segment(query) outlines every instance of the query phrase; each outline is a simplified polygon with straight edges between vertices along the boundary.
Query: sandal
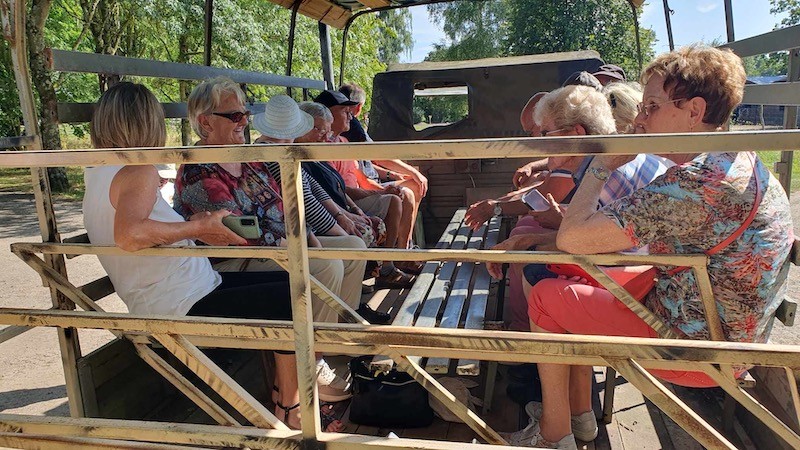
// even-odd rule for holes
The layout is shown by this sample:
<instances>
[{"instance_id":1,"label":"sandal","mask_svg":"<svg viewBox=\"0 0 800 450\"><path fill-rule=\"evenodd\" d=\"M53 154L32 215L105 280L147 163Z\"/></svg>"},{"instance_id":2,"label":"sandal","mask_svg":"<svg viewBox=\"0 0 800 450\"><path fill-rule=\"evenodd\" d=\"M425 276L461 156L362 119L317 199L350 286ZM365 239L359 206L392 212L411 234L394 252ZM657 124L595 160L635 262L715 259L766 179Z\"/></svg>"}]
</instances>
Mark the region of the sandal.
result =
<instances>
[{"instance_id":1,"label":"sandal","mask_svg":"<svg viewBox=\"0 0 800 450\"><path fill-rule=\"evenodd\" d=\"M425 263L420 261L403 261L399 262L395 262L394 264L396 268L408 274L414 275L418 275L424 270Z\"/></svg>"},{"instance_id":2,"label":"sandal","mask_svg":"<svg viewBox=\"0 0 800 450\"><path fill-rule=\"evenodd\" d=\"M331 405L320 405L320 411L321 427L323 431L327 431L331 424L339 420L333 415L333 413ZM288 423L289 413L293 410L299 408L300 404L299 402L291 407L286 407L279 402L275 402L276 406L284 411L283 423L289 426ZM340 431L339 430L331 431L332 432Z\"/></svg>"},{"instance_id":3,"label":"sandal","mask_svg":"<svg viewBox=\"0 0 800 450\"><path fill-rule=\"evenodd\" d=\"M410 288L416 280L416 276L408 274L396 268L394 268L388 275L376 277L375 282L375 289L403 289Z\"/></svg>"}]
</instances>

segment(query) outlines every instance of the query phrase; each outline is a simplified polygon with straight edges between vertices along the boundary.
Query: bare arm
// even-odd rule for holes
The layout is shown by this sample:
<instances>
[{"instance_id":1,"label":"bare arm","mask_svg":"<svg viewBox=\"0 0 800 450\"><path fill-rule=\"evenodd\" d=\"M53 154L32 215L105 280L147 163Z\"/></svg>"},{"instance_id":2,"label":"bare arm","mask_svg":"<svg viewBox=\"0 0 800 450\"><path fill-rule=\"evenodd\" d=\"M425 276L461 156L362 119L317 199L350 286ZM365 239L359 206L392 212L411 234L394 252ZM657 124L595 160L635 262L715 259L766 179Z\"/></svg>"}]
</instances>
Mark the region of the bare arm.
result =
<instances>
[{"instance_id":1,"label":"bare arm","mask_svg":"<svg viewBox=\"0 0 800 450\"><path fill-rule=\"evenodd\" d=\"M373 162L383 168L402 174L400 175L405 175L411 178L421 185L423 197L427 193L428 187L428 180L422 173L412 166L400 160L378 160Z\"/></svg>"},{"instance_id":2,"label":"bare arm","mask_svg":"<svg viewBox=\"0 0 800 450\"><path fill-rule=\"evenodd\" d=\"M562 220L557 239L557 247L564 252L575 254L586 254L609 253L625 250L634 245L629 236L613 221L597 209L600 193L605 181L599 179L592 173L592 169L603 169L609 173L621 165L624 157L614 157L598 156L592 162L569 206Z\"/></svg>"},{"instance_id":3,"label":"bare arm","mask_svg":"<svg viewBox=\"0 0 800 450\"><path fill-rule=\"evenodd\" d=\"M111 184L109 198L116 211L114 219L114 229L115 243L125 251L135 251L160 245L167 245L186 239L199 239L211 245L245 245L247 241L235 234L222 224L221 218L231 213L223 210L212 213L194 215L189 222L162 222L148 219L155 203L160 179L154 166L128 166L118 172Z\"/></svg>"},{"instance_id":4,"label":"bare arm","mask_svg":"<svg viewBox=\"0 0 800 450\"><path fill-rule=\"evenodd\" d=\"M547 165L548 159L544 158L524 165L516 170L512 178L513 185L517 188L524 186L529 179L537 173L548 170L548 166Z\"/></svg>"}]
</instances>

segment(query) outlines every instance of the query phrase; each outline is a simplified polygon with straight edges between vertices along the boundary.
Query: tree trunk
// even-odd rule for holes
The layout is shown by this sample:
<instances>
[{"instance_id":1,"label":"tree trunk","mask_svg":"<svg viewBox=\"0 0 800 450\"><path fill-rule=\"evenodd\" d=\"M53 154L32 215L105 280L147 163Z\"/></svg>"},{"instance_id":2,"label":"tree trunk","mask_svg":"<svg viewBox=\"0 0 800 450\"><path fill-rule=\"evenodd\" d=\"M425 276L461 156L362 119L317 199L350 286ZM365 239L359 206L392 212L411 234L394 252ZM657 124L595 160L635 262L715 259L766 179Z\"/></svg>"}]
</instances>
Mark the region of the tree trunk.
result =
<instances>
[{"instance_id":1,"label":"tree trunk","mask_svg":"<svg viewBox=\"0 0 800 450\"><path fill-rule=\"evenodd\" d=\"M57 100L47 62L47 55L45 51L44 26L51 4L51 0L31 0L31 9L27 22L28 48L32 81L40 101L39 115L40 121L40 131L43 148L51 150L61 149L61 144L57 111ZM69 189L69 182L64 168L50 168L48 172L52 192L63 192Z\"/></svg>"},{"instance_id":2,"label":"tree trunk","mask_svg":"<svg viewBox=\"0 0 800 450\"><path fill-rule=\"evenodd\" d=\"M189 32L188 27L184 27L184 31L179 37L179 50L177 63L185 63L189 61L188 36ZM181 133L182 145L187 146L192 145L193 136L191 127L189 121L185 118L181 118ZM184 80L179 80L179 93L181 102L186 103L190 92L190 86L188 82Z\"/></svg>"}]
</instances>

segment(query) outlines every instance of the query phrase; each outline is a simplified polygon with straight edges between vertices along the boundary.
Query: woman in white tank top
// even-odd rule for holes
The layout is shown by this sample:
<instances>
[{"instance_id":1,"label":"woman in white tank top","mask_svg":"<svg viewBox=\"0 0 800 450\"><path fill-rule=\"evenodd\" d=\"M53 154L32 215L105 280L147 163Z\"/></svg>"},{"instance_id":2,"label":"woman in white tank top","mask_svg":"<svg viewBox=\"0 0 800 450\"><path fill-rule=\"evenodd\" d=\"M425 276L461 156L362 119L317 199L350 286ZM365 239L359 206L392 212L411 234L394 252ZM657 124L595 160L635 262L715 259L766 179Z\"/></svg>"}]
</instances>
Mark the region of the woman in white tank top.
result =
<instances>
[{"instance_id":1,"label":"woman in white tank top","mask_svg":"<svg viewBox=\"0 0 800 450\"><path fill-rule=\"evenodd\" d=\"M99 256L100 261L130 312L139 314L188 315L281 320L291 320L291 300L286 272L217 273L205 257ZM83 205L85 226L91 243L97 245L115 245L130 252L161 245L193 246L196 239L210 245L243 245L248 242L224 226L221 220L231 212L223 210L196 214L186 221L169 206L159 193L160 178L154 165L88 167L85 172L86 190ZM163 147L166 139L165 121L163 109L153 94L144 86L123 81L108 89L101 97L90 125L92 143L95 148ZM276 351L275 385L285 392L297 392L296 363L293 353ZM276 405L276 413L292 428L300 428L298 408ZM327 426L326 431L340 431L342 424L336 421Z\"/></svg>"}]
</instances>

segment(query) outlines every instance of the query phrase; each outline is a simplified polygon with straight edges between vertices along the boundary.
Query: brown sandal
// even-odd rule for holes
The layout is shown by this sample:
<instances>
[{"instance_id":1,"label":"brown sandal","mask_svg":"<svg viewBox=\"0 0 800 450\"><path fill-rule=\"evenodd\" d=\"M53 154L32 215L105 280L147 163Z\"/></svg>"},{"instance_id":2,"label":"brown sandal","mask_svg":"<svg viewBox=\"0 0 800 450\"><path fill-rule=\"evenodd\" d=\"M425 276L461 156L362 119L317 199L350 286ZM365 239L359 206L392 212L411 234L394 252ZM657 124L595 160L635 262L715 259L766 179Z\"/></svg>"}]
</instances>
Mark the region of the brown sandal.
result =
<instances>
[{"instance_id":1,"label":"brown sandal","mask_svg":"<svg viewBox=\"0 0 800 450\"><path fill-rule=\"evenodd\" d=\"M402 261L400 262L395 262L394 264L396 268L408 274L415 275L419 275L423 270L426 262L416 261Z\"/></svg>"},{"instance_id":2,"label":"brown sandal","mask_svg":"<svg viewBox=\"0 0 800 450\"><path fill-rule=\"evenodd\" d=\"M375 289L403 289L411 287L416 279L416 276L408 274L396 268L394 268L388 275L376 277L375 282Z\"/></svg>"}]
</instances>

